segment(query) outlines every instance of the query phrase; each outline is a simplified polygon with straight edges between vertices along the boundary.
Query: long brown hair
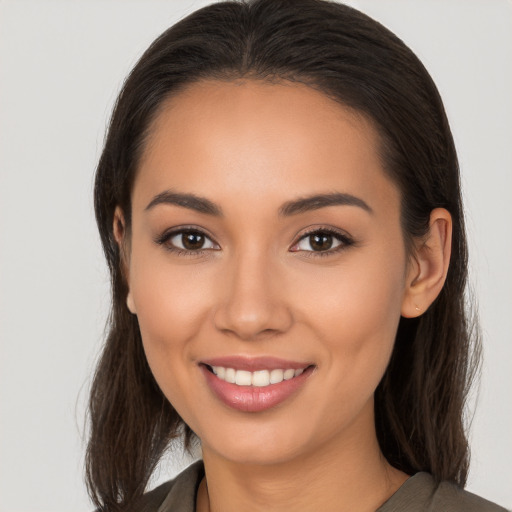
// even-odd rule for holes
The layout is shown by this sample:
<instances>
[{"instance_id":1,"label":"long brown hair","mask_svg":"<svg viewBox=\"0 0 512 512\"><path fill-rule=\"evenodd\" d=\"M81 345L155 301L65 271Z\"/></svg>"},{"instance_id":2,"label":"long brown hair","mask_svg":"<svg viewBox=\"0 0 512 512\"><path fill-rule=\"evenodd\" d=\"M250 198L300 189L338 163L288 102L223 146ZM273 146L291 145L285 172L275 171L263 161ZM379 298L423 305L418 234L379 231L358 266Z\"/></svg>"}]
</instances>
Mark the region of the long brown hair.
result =
<instances>
[{"instance_id":1,"label":"long brown hair","mask_svg":"<svg viewBox=\"0 0 512 512\"><path fill-rule=\"evenodd\" d=\"M440 206L450 211L453 221L452 257L445 285L433 305L418 319L401 319L391 360L375 396L377 437L384 455L392 465L409 474L428 470L436 480L448 480L463 486L467 477L469 455L464 422L464 404L478 354L478 338L465 308L467 252L456 151L443 105L435 85L420 61L400 39L374 20L352 8L323 0L257 0L244 2L222 2L200 9L163 33L143 55L126 80L115 107L96 174L95 193L96 217L112 281L112 305L106 342L94 378L89 401L90 435L86 460L86 480L92 500L101 510L126 510L141 496L156 465L172 439L183 434L187 443L193 435L157 386L146 360L136 317L130 314L126 306L127 286L122 274L120 252L113 235L114 209L119 205L125 214L126 230L130 228L130 196L135 173L152 122L164 101L187 85L203 79L231 80L242 76L257 80L284 80L302 82L367 116L376 126L381 138L381 159L386 172L401 190L403 234L407 244L428 232L430 211Z\"/></svg>"}]
</instances>

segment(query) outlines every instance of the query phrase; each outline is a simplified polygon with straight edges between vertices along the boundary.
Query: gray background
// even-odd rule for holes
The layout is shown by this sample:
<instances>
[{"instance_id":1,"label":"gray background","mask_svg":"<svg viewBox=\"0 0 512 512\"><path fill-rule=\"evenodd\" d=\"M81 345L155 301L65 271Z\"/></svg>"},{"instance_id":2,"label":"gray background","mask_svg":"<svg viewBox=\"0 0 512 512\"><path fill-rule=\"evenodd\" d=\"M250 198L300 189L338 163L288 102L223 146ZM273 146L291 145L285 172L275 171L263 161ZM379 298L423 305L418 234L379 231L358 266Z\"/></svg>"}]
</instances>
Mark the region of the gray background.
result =
<instances>
[{"instance_id":1,"label":"gray background","mask_svg":"<svg viewBox=\"0 0 512 512\"><path fill-rule=\"evenodd\" d=\"M82 481L85 403L90 378L99 349L109 300L108 280L93 218L92 199L93 172L101 147L106 121L123 78L149 43L173 22L208 1L111 0L0 0L0 457L0 511L91 511ZM512 293L512 157L512 2L502 0L362 0L350 2L390 27L419 55L439 86L448 111L461 160L470 239L472 285L479 300L485 347L485 360L479 393L471 400L479 402L471 434L473 457L468 489L512 508L512 400ZM169 478L188 461L178 456L177 461L165 461L154 482Z\"/></svg>"}]
</instances>

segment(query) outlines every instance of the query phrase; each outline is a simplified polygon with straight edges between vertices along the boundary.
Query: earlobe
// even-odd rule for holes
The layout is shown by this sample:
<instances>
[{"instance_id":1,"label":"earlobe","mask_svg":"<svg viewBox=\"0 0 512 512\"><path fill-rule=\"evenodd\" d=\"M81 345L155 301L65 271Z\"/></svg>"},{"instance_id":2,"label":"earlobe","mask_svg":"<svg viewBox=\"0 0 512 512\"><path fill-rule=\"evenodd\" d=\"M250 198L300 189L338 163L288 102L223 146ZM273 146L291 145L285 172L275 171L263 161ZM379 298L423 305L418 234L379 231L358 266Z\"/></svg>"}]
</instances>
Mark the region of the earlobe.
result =
<instances>
[{"instance_id":1,"label":"earlobe","mask_svg":"<svg viewBox=\"0 0 512 512\"><path fill-rule=\"evenodd\" d=\"M442 290L448 270L451 252L452 220L450 213L445 208L437 208L432 211L430 217L429 231L426 238L417 248L413 257L413 262L410 266L407 278L401 313L403 317L412 318L417 317L424 313L437 297Z\"/></svg>"},{"instance_id":2,"label":"earlobe","mask_svg":"<svg viewBox=\"0 0 512 512\"><path fill-rule=\"evenodd\" d=\"M129 268L129 261L127 253L127 246L125 220L123 212L119 206L117 206L114 213L113 226L113 234L119 248L121 271L128 288L128 293L126 299L127 308L132 314L136 314L136 310L132 294L130 289Z\"/></svg>"},{"instance_id":3,"label":"earlobe","mask_svg":"<svg viewBox=\"0 0 512 512\"><path fill-rule=\"evenodd\" d=\"M132 314L136 314L136 310L132 295L130 291L128 291L126 302L128 309Z\"/></svg>"}]
</instances>

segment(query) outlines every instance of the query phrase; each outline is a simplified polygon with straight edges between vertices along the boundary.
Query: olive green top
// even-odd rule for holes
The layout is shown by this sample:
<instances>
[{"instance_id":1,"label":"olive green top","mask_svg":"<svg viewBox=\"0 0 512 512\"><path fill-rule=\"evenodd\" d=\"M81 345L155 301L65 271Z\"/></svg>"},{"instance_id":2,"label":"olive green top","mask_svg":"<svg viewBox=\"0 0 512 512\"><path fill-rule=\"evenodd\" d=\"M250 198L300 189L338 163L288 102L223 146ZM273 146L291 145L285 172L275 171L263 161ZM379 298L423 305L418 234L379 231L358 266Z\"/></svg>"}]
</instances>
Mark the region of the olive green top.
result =
<instances>
[{"instance_id":1,"label":"olive green top","mask_svg":"<svg viewBox=\"0 0 512 512\"><path fill-rule=\"evenodd\" d=\"M390 499L385 502L376 512L506 512L506 509L499 506L447 482L436 485L431 475L424 472L420 472L409 478ZM186 469L174 479L163 484L146 494L143 502L137 509L143 512L195 512L195 503L198 486L204 475L204 467L202 461L197 461Z\"/></svg>"}]
</instances>

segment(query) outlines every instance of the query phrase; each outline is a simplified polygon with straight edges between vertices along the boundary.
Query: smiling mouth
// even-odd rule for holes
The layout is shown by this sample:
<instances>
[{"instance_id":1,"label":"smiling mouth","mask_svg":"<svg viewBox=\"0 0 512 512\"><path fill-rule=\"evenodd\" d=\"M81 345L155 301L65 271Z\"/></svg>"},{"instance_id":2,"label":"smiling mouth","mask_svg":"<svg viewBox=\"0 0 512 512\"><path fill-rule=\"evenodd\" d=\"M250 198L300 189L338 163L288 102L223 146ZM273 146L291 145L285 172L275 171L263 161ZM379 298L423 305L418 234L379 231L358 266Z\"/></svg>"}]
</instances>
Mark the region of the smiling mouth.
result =
<instances>
[{"instance_id":1,"label":"smiling mouth","mask_svg":"<svg viewBox=\"0 0 512 512\"><path fill-rule=\"evenodd\" d=\"M302 363L269 357L245 358L236 356L219 358L215 360L202 361L199 365L205 378L205 382L216 397L227 406L238 411L255 413L269 410L286 401L292 396L297 394L306 384L316 368L315 364Z\"/></svg>"},{"instance_id":2,"label":"smiling mouth","mask_svg":"<svg viewBox=\"0 0 512 512\"><path fill-rule=\"evenodd\" d=\"M294 369L279 369L250 371L244 370L237 370L233 368L220 366L213 366L205 364L206 368L219 379L228 383L246 387L252 386L257 387L265 387L285 381L291 380L299 376L305 371L312 367L312 364L304 368Z\"/></svg>"}]
</instances>

